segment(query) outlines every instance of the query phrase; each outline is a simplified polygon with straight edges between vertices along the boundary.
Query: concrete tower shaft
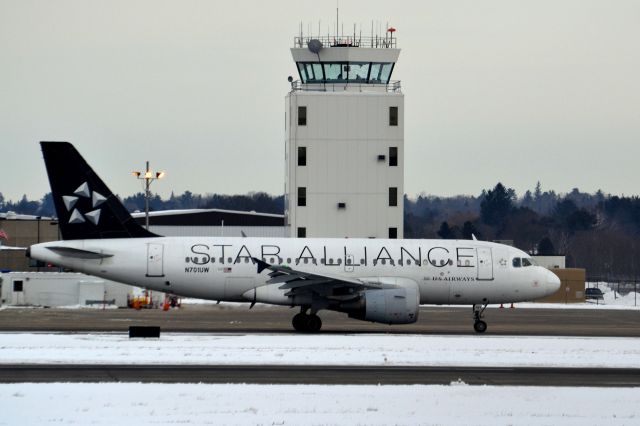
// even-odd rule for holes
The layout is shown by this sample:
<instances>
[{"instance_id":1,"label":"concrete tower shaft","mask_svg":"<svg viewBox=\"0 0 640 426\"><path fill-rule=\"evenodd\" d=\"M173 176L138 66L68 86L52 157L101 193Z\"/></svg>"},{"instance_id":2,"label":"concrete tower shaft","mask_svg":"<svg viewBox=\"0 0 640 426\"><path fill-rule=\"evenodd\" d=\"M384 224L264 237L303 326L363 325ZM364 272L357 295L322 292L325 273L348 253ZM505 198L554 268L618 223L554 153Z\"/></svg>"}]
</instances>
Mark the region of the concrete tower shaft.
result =
<instances>
[{"instance_id":1,"label":"concrete tower shaft","mask_svg":"<svg viewBox=\"0 0 640 426\"><path fill-rule=\"evenodd\" d=\"M399 81L392 81L391 77L400 52L394 39L303 39L297 36L291 51L297 68L299 80L291 81L291 90L285 98L286 131L285 142L286 164L286 218L293 237L356 237L403 238L404 114L404 98Z\"/></svg>"}]
</instances>

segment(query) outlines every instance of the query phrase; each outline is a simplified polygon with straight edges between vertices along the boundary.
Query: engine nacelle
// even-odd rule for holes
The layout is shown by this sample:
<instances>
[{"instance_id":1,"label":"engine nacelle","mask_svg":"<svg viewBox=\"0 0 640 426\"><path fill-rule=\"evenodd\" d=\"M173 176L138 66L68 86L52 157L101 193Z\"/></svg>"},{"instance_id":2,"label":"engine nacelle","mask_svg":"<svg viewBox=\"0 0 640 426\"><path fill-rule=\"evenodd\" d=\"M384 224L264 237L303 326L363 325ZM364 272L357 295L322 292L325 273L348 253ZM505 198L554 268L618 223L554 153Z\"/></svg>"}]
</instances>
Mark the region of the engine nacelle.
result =
<instances>
[{"instance_id":1,"label":"engine nacelle","mask_svg":"<svg viewBox=\"0 0 640 426\"><path fill-rule=\"evenodd\" d=\"M419 290L414 281L410 283L403 283L403 287L365 290L360 298L358 309L347 309L349 317L369 321L388 324L407 324L417 322L419 311Z\"/></svg>"}]
</instances>

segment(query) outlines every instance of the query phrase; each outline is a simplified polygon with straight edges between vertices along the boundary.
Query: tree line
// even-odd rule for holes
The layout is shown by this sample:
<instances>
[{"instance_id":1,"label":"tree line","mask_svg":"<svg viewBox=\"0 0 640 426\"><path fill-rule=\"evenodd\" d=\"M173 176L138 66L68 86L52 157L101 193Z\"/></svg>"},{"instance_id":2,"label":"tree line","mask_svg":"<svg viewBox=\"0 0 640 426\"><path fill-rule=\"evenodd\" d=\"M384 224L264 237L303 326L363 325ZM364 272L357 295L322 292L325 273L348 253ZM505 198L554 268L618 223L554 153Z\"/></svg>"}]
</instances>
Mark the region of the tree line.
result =
<instances>
[{"instance_id":1,"label":"tree line","mask_svg":"<svg viewBox=\"0 0 640 426\"><path fill-rule=\"evenodd\" d=\"M589 276L607 279L636 279L640 274L640 198L605 194L601 191L592 194L580 192L577 188L563 195L552 191L543 191L539 181L535 188L518 197L515 190L500 183L476 196L460 196L444 197L422 194L414 198L404 196L404 238L472 239L512 241L514 246L533 254L561 254L566 256L567 267L585 267ZM285 197L258 192L243 195L197 194L186 191L179 195L172 194L166 200L155 194L150 200L150 210L209 208L283 214ZM29 200L26 195L16 202L6 200L0 192L0 212L13 211L17 213L54 217L55 212L50 192L38 200ZM144 193L137 193L121 199L129 211L144 211Z\"/></svg>"}]
</instances>

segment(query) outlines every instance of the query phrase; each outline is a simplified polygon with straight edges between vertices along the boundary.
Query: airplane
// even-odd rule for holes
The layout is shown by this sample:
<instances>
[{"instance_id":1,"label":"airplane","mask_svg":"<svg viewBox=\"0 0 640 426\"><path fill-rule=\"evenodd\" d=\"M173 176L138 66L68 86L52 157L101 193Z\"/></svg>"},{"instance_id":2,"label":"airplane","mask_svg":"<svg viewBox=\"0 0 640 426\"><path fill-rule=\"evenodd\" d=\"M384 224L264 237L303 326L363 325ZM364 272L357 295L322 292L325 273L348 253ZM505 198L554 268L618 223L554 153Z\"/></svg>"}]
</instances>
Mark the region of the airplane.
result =
<instances>
[{"instance_id":1,"label":"airplane","mask_svg":"<svg viewBox=\"0 0 640 426\"><path fill-rule=\"evenodd\" d=\"M386 324L409 324L417 321L421 304L472 305L474 331L482 334L488 327L482 316L488 304L509 303L534 300L555 293L560 287L559 277L539 265L526 253L511 246L475 240L431 240L409 239L197 237L166 237L157 235L140 226L75 148L69 142L40 142L63 240L31 245L26 253L28 257L76 271L131 285L164 292L178 296L223 301L273 304L300 308L291 322L297 332L317 332L323 327L318 312L324 310L340 311L355 319Z\"/></svg>"}]
</instances>

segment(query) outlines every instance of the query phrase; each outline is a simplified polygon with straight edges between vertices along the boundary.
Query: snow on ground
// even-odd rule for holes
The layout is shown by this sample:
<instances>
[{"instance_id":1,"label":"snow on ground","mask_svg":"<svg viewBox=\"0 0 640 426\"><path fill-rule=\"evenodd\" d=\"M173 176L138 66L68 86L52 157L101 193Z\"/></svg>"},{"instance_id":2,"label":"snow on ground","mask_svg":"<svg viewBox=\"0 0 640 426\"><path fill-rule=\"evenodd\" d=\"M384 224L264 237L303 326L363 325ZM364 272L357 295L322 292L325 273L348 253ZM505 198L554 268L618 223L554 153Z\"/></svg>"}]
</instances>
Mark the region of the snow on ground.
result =
<instances>
[{"instance_id":1,"label":"snow on ground","mask_svg":"<svg viewBox=\"0 0 640 426\"><path fill-rule=\"evenodd\" d=\"M617 291L616 284L598 283L587 283L586 287L595 287L600 289L603 293L603 300L589 300L583 303L538 303L532 302L518 303L514 304L516 308L536 308L559 309L589 309L612 310L640 310L640 294L631 291L626 294L622 294ZM640 285L637 289L640 290Z\"/></svg>"},{"instance_id":2,"label":"snow on ground","mask_svg":"<svg viewBox=\"0 0 640 426\"><path fill-rule=\"evenodd\" d=\"M160 339L129 339L126 334L74 334L0 333L0 364L20 363L47 364L186 364L219 365L372 365L431 366L527 366L590 367L638 367L640 363L640 338L583 337L493 336L454 336L359 334L355 335L207 334L164 333Z\"/></svg>"},{"instance_id":3,"label":"snow on ground","mask_svg":"<svg viewBox=\"0 0 640 426\"><path fill-rule=\"evenodd\" d=\"M447 386L423 385L399 386L346 385L334 386L310 385L174 384L107 383L85 384L54 383L50 384L0 384L0 425L48 425L52 424L83 425L151 424L230 425L418 425L449 424L470 425L631 425L640 423L640 388L594 388L469 386L462 384Z\"/></svg>"}]
</instances>

